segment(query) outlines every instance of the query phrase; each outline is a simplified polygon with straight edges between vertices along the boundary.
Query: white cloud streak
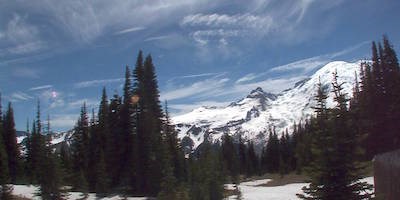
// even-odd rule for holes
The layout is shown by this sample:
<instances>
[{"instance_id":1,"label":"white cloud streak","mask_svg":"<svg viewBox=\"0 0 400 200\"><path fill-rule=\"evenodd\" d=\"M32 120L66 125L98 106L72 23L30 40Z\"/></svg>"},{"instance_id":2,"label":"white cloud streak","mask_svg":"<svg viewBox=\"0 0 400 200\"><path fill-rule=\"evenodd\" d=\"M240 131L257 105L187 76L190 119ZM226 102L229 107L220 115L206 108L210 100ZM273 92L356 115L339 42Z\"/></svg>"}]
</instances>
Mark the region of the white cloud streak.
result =
<instances>
[{"instance_id":1,"label":"white cloud streak","mask_svg":"<svg viewBox=\"0 0 400 200\"><path fill-rule=\"evenodd\" d=\"M168 82L170 82L180 79L184 79L197 78L213 76L217 76L216 77L224 75L227 72L221 72L217 73L207 73L195 74L180 76L174 77L168 80Z\"/></svg>"},{"instance_id":2,"label":"white cloud streak","mask_svg":"<svg viewBox=\"0 0 400 200\"><path fill-rule=\"evenodd\" d=\"M114 35L119 35L128 33L140 31L145 29L145 27L134 27L126 29L119 31L115 32Z\"/></svg>"},{"instance_id":3,"label":"white cloud streak","mask_svg":"<svg viewBox=\"0 0 400 200\"><path fill-rule=\"evenodd\" d=\"M82 107L83 104L86 103L86 106L89 108L97 108L99 104L99 101L96 99L89 99L85 98L83 99L75 100L68 103L67 109L74 109Z\"/></svg>"},{"instance_id":4,"label":"white cloud streak","mask_svg":"<svg viewBox=\"0 0 400 200\"><path fill-rule=\"evenodd\" d=\"M300 60L287 64L271 68L269 71L272 72L286 72L294 70L301 70L301 74L306 74L319 67L327 63L340 56L353 52L369 43L369 41L365 41L347 48L340 51L323 55L315 56L313 57Z\"/></svg>"},{"instance_id":5,"label":"white cloud streak","mask_svg":"<svg viewBox=\"0 0 400 200\"><path fill-rule=\"evenodd\" d=\"M53 87L52 85L43 85L41 86L40 86L29 88L29 91L34 91L38 90L49 89Z\"/></svg>"},{"instance_id":6,"label":"white cloud streak","mask_svg":"<svg viewBox=\"0 0 400 200\"><path fill-rule=\"evenodd\" d=\"M230 105L228 104L232 102L218 101L198 101L200 102L195 102L188 104L169 104L168 106L171 110L172 116L176 116L182 114L192 111L194 109L198 108L202 106L215 106L219 107L221 106L225 106Z\"/></svg>"},{"instance_id":7,"label":"white cloud streak","mask_svg":"<svg viewBox=\"0 0 400 200\"><path fill-rule=\"evenodd\" d=\"M3 47L0 50L0 55L17 55L26 54L39 51L46 48L46 43L42 41L40 37L40 33L38 28L32 24L28 23L27 16L22 16L14 13L12 19L8 21L7 25L3 33L0 33L0 47Z\"/></svg>"},{"instance_id":8,"label":"white cloud streak","mask_svg":"<svg viewBox=\"0 0 400 200\"><path fill-rule=\"evenodd\" d=\"M161 99L166 100L170 100L179 99L192 96L201 94L217 88L223 87L229 80L228 78L223 78L219 79L211 78L212 79L208 79L196 82L188 86L180 87L180 88L165 92L161 93Z\"/></svg>"},{"instance_id":9,"label":"white cloud streak","mask_svg":"<svg viewBox=\"0 0 400 200\"><path fill-rule=\"evenodd\" d=\"M247 82L253 80L258 77L256 74L252 73L248 74L246 74L246 75L240 78L235 82L236 84L244 82Z\"/></svg>"},{"instance_id":10,"label":"white cloud streak","mask_svg":"<svg viewBox=\"0 0 400 200\"><path fill-rule=\"evenodd\" d=\"M25 101L33 99L33 97L26 93L19 91L12 93L10 97L9 96L10 101L15 102L21 101Z\"/></svg>"},{"instance_id":11,"label":"white cloud streak","mask_svg":"<svg viewBox=\"0 0 400 200\"><path fill-rule=\"evenodd\" d=\"M146 42L151 41L162 40L170 38L172 36L166 35L162 35L164 36L158 36L146 38L144 41Z\"/></svg>"},{"instance_id":12,"label":"white cloud streak","mask_svg":"<svg viewBox=\"0 0 400 200\"><path fill-rule=\"evenodd\" d=\"M189 15L184 17L180 24L183 26L190 26L194 27L197 26L201 26L217 28L231 28L236 29L234 28L246 29L244 28L253 29L257 28L260 29L268 29L272 24L272 18L269 16L264 16L249 14L251 13L231 15L214 13L215 14L201 14Z\"/></svg>"},{"instance_id":13,"label":"white cloud streak","mask_svg":"<svg viewBox=\"0 0 400 200\"><path fill-rule=\"evenodd\" d=\"M74 84L74 87L77 88L85 88L90 87L101 86L106 84L115 83L123 82L124 80L124 78L118 78L114 79L107 79L97 80L85 81L77 83Z\"/></svg>"},{"instance_id":14,"label":"white cloud streak","mask_svg":"<svg viewBox=\"0 0 400 200\"><path fill-rule=\"evenodd\" d=\"M272 78L265 80L262 81L245 84L239 84L235 85L232 89L228 90L226 90L226 92L219 94L221 95L234 94L245 94L254 89L258 87L260 87L269 92L276 93L282 92L284 90L292 87L297 82L301 80L303 80L308 77L306 76L298 76L294 77L288 77L276 78Z\"/></svg>"},{"instance_id":15,"label":"white cloud streak","mask_svg":"<svg viewBox=\"0 0 400 200\"><path fill-rule=\"evenodd\" d=\"M190 0L183 1L179 0L171 0L167 1L163 0L143 1L127 1L123 0L117 1L92 0L84 1L62 1L56 2L44 0L40 0L34 4L29 4L29 9L40 13L52 19L52 25L63 31L66 35L71 37L78 42L91 43L100 37L110 33L114 35L120 35L142 30L149 27L162 27L174 24L179 17L189 12L190 8L201 12L210 6L217 4L209 0L204 1Z\"/></svg>"}]
</instances>

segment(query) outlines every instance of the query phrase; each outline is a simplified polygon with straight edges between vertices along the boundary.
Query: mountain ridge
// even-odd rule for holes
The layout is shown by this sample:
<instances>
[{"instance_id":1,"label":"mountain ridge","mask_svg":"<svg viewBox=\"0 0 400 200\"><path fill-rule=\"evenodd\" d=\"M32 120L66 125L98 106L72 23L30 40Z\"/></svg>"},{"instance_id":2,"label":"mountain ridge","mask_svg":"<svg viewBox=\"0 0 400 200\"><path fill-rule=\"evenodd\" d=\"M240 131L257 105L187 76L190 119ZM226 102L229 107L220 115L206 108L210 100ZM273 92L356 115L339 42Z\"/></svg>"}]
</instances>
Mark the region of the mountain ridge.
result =
<instances>
[{"instance_id":1,"label":"mountain ridge","mask_svg":"<svg viewBox=\"0 0 400 200\"><path fill-rule=\"evenodd\" d=\"M186 141L191 140L192 144L191 148L196 149L206 138L211 142L219 142L222 135L226 133L237 139L240 135L244 140L254 142L256 146L262 146L267 140L269 129L275 128L278 134L280 134L287 129L291 131L294 123L305 120L313 115L314 97L318 81L330 91L333 73L337 73L339 83L343 83L344 92L350 97L352 96L352 91L355 80L355 73L359 74L359 68L360 62L351 63L342 61L335 61L329 63L322 67L309 77L294 84L292 88L287 89L277 94L266 92L260 87L254 88L245 98L235 101L224 107L202 107L195 109L188 113L173 117L172 120L177 128L179 138ZM327 103L327 107L334 107L333 94L329 93Z\"/></svg>"}]
</instances>

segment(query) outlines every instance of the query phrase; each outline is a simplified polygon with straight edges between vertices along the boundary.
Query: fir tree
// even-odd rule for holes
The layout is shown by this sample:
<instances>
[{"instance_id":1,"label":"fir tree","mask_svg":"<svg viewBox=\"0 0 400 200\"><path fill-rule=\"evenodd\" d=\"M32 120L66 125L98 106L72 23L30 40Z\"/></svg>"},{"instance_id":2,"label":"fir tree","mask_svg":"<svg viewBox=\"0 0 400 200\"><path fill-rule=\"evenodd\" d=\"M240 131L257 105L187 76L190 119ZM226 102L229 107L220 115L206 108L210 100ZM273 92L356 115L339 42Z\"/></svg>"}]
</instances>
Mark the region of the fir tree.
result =
<instances>
[{"instance_id":1,"label":"fir tree","mask_svg":"<svg viewBox=\"0 0 400 200\"><path fill-rule=\"evenodd\" d=\"M247 152L246 154L248 158L247 161L247 175L250 176L257 175L255 174L259 172L259 161L257 155L256 155L253 142L249 142L248 145Z\"/></svg>"},{"instance_id":2,"label":"fir tree","mask_svg":"<svg viewBox=\"0 0 400 200\"><path fill-rule=\"evenodd\" d=\"M108 142L108 166L107 168L110 175L111 180L111 184L116 186L120 184L120 179L123 177L121 171L123 170L122 165L120 161L123 151L120 147L125 142L122 137L122 131L120 114L122 101L121 97L117 95L119 94L114 94L110 101L109 110L109 117L110 137L107 142Z\"/></svg>"},{"instance_id":3,"label":"fir tree","mask_svg":"<svg viewBox=\"0 0 400 200\"><path fill-rule=\"evenodd\" d=\"M35 183L33 184L39 183L39 182L41 178L41 163L43 162L45 153L45 146L46 144L45 139L41 132L40 107L40 103L38 100L37 109L37 113L36 120L33 121L32 130L32 134L31 134L29 147L27 152L28 170L27 170L30 183Z\"/></svg>"},{"instance_id":4,"label":"fir tree","mask_svg":"<svg viewBox=\"0 0 400 200\"><path fill-rule=\"evenodd\" d=\"M359 142L356 135L351 127L351 123L348 112L347 104L348 100L342 90L342 84L337 83L337 76L335 72L332 85L335 98L337 104L336 108L330 111L326 107L326 101L327 95L320 83L318 85L318 89L316 97L317 105L314 109L317 115L316 119L311 121L314 128L314 140L312 146L313 161L307 171L311 179L310 186L302 188L305 194L298 194L299 198L306 199L366 199L370 198L370 193L360 194L366 190L371 189L370 185L359 181L362 175L363 167L359 162L360 157Z\"/></svg>"},{"instance_id":5,"label":"fir tree","mask_svg":"<svg viewBox=\"0 0 400 200\"><path fill-rule=\"evenodd\" d=\"M8 184L10 183L9 176L8 165L8 161L6 149L3 138L3 132L4 134L3 125L2 113L1 98L1 93L0 96L0 199L11 199L10 194L11 196L12 189Z\"/></svg>"},{"instance_id":6,"label":"fir tree","mask_svg":"<svg viewBox=\"0 0 400 200\"><path fill-rule=\"evenodd\" d=\"M74 129L74 133L72 137L71 151L72 163L73 172L74 176L73 180L75 180L73 184L74 188L79 190L80 183L75 181L79 180L80 173L82 168L86 175L89 173L88 168L89 163L88 154L89 152L87 148L89 147L89 129L87 111L86 107L86 103L84 103L81 109L80 116L76 125Z\"/></svg>"},{"instance_id":7,"label":"fir tree","mask_svg":"<svg viewBox=\"0 0 400 200\"><path fill-rule=\"evenodd\" d=\"M98 197L105 197L107 192L107 184L108 186L106 175L106 169L103 152L101 151L100 150L100 155L97 166L96 167L96 177L97 175L96 184L96 189L95 189L97 198Z\"/></svg>"},{"instance_id":8,"label":"fir tree","mask_svg":"<svg viewBox=\"0 0 400 200\"><path fill-rule=\"evenodd\" d=\"M224 164L224 168L227 170L227 174L231 177L233 182L236 183L238 180L239 170L238 165L239 167L239 162L236 151L233 141L232 137L227 134L223 135L221 148L222 152L222 156Z\"/></svg>"},{"instance_id":9,"label":"fir tree","mask_svg":"<svg viewBox=\"0 0 400 200\"><path fill-rule=\"evenodd\" d=\"M3 127L4 125L4 141L6 149L8 160L8 166L10 177L12 182L15 183L16 179L17 179L19 166L20 158L20 153L19 148L17 142L15 125L14 118L14 114L13 109L11 103L10 104L9 102L8 107L5 115Z\"/></svg>"},{"instance_id":10,"label":"fir tree","mask_svg":"<svg viewBox=\"0 0 400 200\"><path fill-rule=\"evenodd\" d=\"M245 145L243 140L241 136L241 134L239 134L238 154L239 166L239 173L242 174L246 174L247 176L248 169L248 165L247 167L248 162L247 161L248 157L246 145Z\"/></svg>"},{"instance_id":11,"label":"fir tree","mask_svg":"<svg viewBox=\"0 0 400 200\"><path fill-rule=\"evenodd\" d=\"M201 200L205 199L216 200L223 198L223 184L224 178L222 174L221 161L218 155L218 150L212 148L210 143L209 143L206 138L202 145L202 149L199 153L198 160L194 161L190 164L190 179L189 183L190 193L190 199L197 200Z\"/></svg>"}]
</instances>

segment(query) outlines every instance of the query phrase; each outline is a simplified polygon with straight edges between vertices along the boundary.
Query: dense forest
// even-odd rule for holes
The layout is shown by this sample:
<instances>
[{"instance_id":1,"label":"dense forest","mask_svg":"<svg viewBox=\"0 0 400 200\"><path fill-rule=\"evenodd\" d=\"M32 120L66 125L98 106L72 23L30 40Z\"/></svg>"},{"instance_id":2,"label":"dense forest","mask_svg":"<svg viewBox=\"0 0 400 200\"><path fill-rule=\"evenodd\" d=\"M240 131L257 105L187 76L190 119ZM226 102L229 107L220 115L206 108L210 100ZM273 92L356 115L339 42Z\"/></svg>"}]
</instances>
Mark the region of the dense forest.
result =
<instances>
[{"instance_id":1,"label":"dense forest","mask_svg":"<svg viewBox=\"0 0 400 200\"><path fill-rule=\"evenodd\" d=\"M368 199L372 194L361 192L373 187L359 180L365 175L366 163L377 154L400 148L400 70L396 54L388 39L384 35L382 44L372 42L372 59L361 64L360 77L356 76L352 99L342 91L342 83L337 81L338 74L332 74L332 91L328 91L325 85L319 84L315 96L315 117L294 124L292 132L276 133L274 127L270 127L268 141L262 149L261 153L257 154L253 143L239 138L234 138L226 134L220 143L214 144L206 140L194 152L184 153L173 124L170 119L167 102L162 104L159 99L159 92L155 68L151 55L144 57L140 50L134 68L126 66L125 79L122 95L114 94L110 99L103 87L99 109L89 111L84 103L70 141L64 142L56 152L50 142L50 120L42 121L40 103L38 102L36 119L26 127L30 133L21 146L17 143L13 109L10 102L4 114L0 106L0 199L12 199L10 183L17 184L33 184L41 186L38 194L44 199L67 199L65 185L72 186L70 190L83 192L82 200L86 198L89 192L95 192L98 197L104 197L110 194L122 194L126 196L150 196L159 199L192 199L196 200L209 199L222 199L224 195L223 184L227 182L237 183L244 178L271 173L287 174L292 172L308 175L311 184L303 189L304 193L297 196L304 199ZM336 106L327 109L326 102L328 92L334 93Z\"/></svg>"}]
</instances>

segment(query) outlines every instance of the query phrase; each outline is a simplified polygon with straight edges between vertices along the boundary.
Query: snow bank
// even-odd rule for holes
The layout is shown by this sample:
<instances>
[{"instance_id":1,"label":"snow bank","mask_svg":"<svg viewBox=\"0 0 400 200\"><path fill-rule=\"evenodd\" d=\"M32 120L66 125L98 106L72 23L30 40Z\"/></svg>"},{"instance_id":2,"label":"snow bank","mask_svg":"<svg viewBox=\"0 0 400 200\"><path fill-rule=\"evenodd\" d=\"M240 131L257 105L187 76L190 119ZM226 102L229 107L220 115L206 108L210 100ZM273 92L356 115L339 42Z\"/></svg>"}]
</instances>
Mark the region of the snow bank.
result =
<instances>
[{"instance_id":1,"label":"snow bank","mask_svg":"<svg viewBox=\"0 0 400 200\"><path fill-rule=\"evenodd\" d=\"M275 186L271 187L259 186L266 183L271 179L264 179L262 180L258 180L240 183L238 187L242 194L242 198L245 200L266 200L264 199L273 200L298 200L296 194L302 192L301 188L308 185L307 183L296 183L279 186ZM369 177L361 180L370 183L368 184L373 184L373 177ZM231 189L229 188L235 189L235 186L232 184L226 184L225 187L227 189ZM236 196L231 196L227 199L232 200L236 199Z\"/></svg>"},{"instance_id":2,"label":"snow bank","mask_svg":"<svg viewBox=\"0 0 400 200\"><path fill-rule=\"evenodd\" d=\"M35 193L37 193L38 187L34 186L22 185L14 185L13 188L14 186L13 194L22 197L28 198L34 200L41 200L41 198L35 196ZM82 193L78 192L69 192L68 195L67 199L72 200L74 200L82 198ZM114 196L112 197L108 197L102 198L100 199L107 200L119 200L123 198L124 197L118 196ZM148 199L145 197L129 197L128 200L143 200ZM96 194L92 193L90 193L88 199L89 200L96 200Z\"/></svg>"}]
</instances>

